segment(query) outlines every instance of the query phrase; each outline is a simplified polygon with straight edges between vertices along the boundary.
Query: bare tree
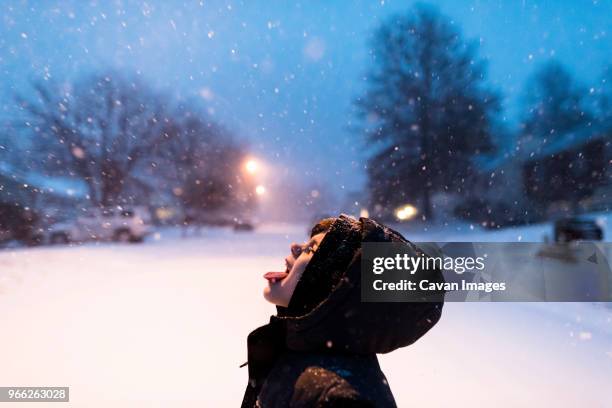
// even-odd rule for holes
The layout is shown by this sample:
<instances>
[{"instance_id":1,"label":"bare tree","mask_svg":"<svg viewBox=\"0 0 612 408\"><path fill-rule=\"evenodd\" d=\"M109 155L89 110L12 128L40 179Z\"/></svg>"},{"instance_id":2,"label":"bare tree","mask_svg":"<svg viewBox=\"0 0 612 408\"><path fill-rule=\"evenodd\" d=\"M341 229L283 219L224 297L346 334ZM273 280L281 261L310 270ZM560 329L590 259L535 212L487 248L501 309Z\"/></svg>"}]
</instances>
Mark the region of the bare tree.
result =
<instances>
[{"instance_id":1,"label":"bare tree","mask_svg":"<svg viewBox=\"0 0 612 408\"><path fill-rule=\"evenodd\" d=\"M82 179L88 187L88 197L92 204L98 206L120 205L133 199L128 193L155 175L159 151L170 136L163 131L167 122L167 104L162 96L152 91L137 77L126 77L114 72L89 76L74 84L60 87L44 82L34 82L35 99L18 98L25 115L23 125L33 132L33 157L45 172L66 175Z\"/></svg>"},{"instance_id":2,"label":"bare tree","mask_svg":"<svg viewBox=\"0 0 612 408\"><path fill-rule=\"evenodd\" d=\"M166 124L165 133L170 139L164 150L164 163L167 163L166 175L172 192L184 213L195 218L214 217L220 210L237 218L254 206L254 186L250 180L244 176L243 163L247 155L245 145L238 141L230 131L209 119L203 114L184 105L179 107L181 113L173 115L173 121Z\"/></svg>"}]
</instances>

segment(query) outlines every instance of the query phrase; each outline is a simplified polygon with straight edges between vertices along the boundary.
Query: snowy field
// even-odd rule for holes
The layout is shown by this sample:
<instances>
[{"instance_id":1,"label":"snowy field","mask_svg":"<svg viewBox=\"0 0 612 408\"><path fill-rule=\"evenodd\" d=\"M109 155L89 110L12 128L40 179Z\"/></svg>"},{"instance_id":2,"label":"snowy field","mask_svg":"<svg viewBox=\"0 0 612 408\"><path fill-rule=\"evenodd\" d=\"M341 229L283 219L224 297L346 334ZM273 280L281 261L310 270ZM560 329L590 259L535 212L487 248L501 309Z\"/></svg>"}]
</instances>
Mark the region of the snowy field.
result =
<instances>
[{"instance_id":1,"label":"snowy field","mask_svg":"<svg viewBox=\"0 0 612 408\"><path fill-rule=\"evenodd\" d=\"M238 407L247 381L247 369L237 367L246 360L246 336L253 328L265 323L274 309L261 298L264 271L282 268L289 242L305 239L305 226L267 226L253 233L237 234L227 230L205 230L200 237L181 238L177 231L167 230L139 245L89 244L84 246L4 250L0 252L0 386L70 386L71 407ZM417 344L381 357L381 363L400 407L419 406L450 407L467 406L505 406L612 407L612 309L600 305L569 303L531 304L474 303L470 304L447 304L440 323ZM551 227L547 226L487 232L465 226L424 231L403 230L410 240L539 241ZM20 403L19 407L42 405Z\"/></svg>"}]
</instances>

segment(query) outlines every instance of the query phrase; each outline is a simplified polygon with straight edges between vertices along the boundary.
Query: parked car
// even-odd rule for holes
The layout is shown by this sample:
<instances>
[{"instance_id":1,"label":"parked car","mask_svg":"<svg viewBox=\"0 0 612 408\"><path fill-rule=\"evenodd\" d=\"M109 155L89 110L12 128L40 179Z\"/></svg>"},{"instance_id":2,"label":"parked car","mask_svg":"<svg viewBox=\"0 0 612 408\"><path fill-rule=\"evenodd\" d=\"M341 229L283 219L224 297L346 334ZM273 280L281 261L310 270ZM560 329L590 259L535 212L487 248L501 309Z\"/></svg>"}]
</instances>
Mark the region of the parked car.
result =
<instances>
[{"instance_id":1,"label":"parked car","mask_svg":"<svg viewBox=\"0 0 612 408\"><path fill-rule=\"evenodd\" d=\"M205 226L208 227L230 227L237 232L246 232L255 230L255 225L253 221L247 218L243 218L242 216L236 216L233 212L219 210L221 211L205 211L185 214L182 224L185 227L194 226L198 229Z\"/></svg>"},{"instance_id":2,"label":"parked car","mask_svg":"<svg viewBox=\"0 0 612 408\"><path fill-rule=\"evenodd\" d=\"M147 210L143 208L113 208L111 209L92 209L87 211L73 220L57 223L50 226L48 230L48 241L52 244L59 244L73 242L98 241L137 242L141 242L151 230L150 223L150 216Z\"/></svg>"},{"instance_id":3,"label":"parked car","mask_svg":"<svg viewBox=\"0 0 612 408\"><path fill-rule=\"evenodd\" d=\"M253 231L255 227L254 227L253 223L247 220L235 220L233 224L233 230L237 232L248 232Z\"/></svg>"},{"instance_id":4,"label":"parked car","mask_svg":"<svg viewBox=\"0 0 612 408\"><path fill-rule=\"evenodd\" d=\"M554 225L554 242L567 242L579 240L586 240L599 241L603 240L603 230L594 220L586 218L573 217L557 220Z\"/></svg>"}]
</instances>

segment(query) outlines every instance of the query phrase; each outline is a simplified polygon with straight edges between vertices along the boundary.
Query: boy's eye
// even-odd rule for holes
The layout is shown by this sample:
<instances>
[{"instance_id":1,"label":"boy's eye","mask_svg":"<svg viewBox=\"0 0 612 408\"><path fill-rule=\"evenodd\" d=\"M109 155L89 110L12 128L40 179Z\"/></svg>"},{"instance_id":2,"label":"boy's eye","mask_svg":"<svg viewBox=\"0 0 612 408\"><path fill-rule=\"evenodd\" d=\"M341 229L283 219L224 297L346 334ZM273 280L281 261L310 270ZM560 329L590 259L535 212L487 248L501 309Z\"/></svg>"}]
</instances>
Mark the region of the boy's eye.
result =
<instances>
[{"instance_id":1,"label":"boy's eye","mask_svg":"<svg viewBox=\"0 0 612 408\"><path fill-rule=\"evenodd\" d=\"M307 246L304 251L308 254L309 254L315 251L316 249L314 245L312 246Z\"/></svg>"}]
</instances>

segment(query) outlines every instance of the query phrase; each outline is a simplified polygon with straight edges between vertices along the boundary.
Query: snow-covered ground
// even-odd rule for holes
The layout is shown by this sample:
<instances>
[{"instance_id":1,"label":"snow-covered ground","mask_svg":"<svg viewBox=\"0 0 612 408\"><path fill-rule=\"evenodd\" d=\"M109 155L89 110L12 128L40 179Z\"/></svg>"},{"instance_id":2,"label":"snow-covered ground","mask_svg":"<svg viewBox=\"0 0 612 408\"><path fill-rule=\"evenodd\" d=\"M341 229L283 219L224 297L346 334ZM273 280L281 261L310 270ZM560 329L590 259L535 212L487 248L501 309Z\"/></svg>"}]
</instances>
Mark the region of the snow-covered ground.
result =
<instances>
[{"instance_id":1,"label":"snow-covered ground","mask_svg":"<svg viewBox=\"0 0 612 408\"><path fill-rule=\"evenodd\" d=\"M3 250L0 254L0 386L70 386L71 407L238 407L247 381L247 369L237 367L246 360L246 336L253 328L265 323L274 309L261 298L264 271L281 267L290 242L305 239L306 226L267 226L253 233L237 233L220 229L203 231L202 236L182 239L176 230L165 230L141 245L89 244L85 246ZM400 406L556 406L612 406L612 309L600 305L569 303L530 304L490 303L448 303L440 323L415 345L381 356L381 363ZM403 230L412 240L537 241L551 228L547 226L486 232L464 225L420 231Z\"/></svg>"}]
</instances>

